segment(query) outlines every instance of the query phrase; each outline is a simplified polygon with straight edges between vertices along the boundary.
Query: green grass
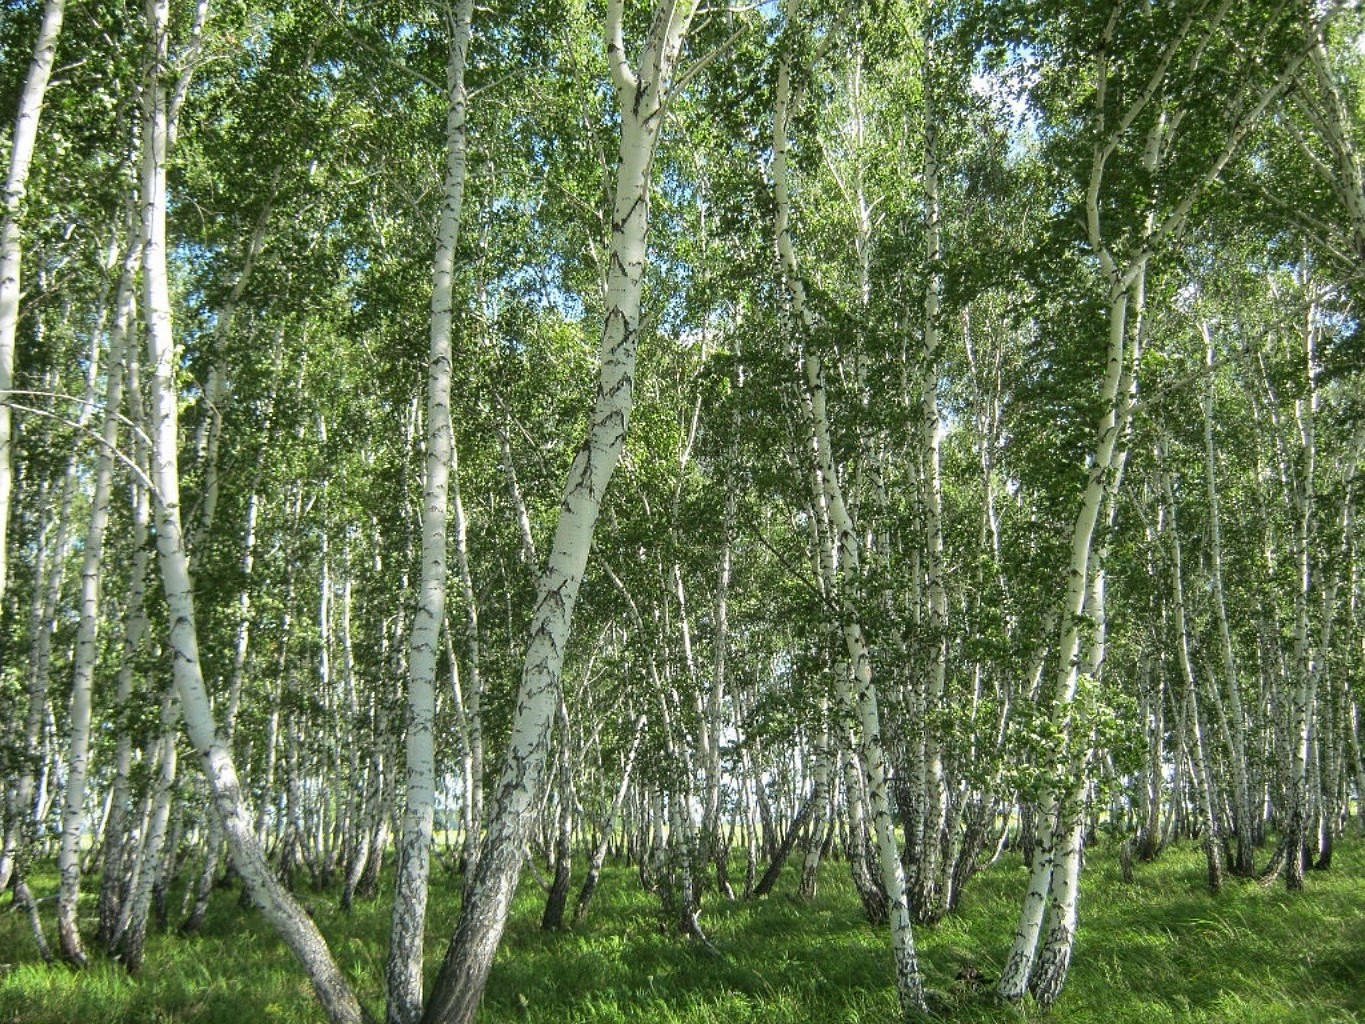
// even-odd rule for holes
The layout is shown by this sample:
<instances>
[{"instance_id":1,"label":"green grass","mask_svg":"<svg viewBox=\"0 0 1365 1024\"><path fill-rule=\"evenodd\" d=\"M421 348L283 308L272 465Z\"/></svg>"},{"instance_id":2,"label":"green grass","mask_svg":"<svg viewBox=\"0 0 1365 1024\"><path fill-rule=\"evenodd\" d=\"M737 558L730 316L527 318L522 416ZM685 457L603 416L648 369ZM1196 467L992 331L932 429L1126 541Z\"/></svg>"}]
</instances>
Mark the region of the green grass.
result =
<instances>
[{"instance_id":1,"label":"green grass","mask_svg":"<svg viewBox=\"0 0 1365 1024\"><path fill-rule=\"evenodd\" d=\"M1202 858L1193 848L1170 851L1157 864L1140 866L1135 884L1122 884L1110 851L1092 850L1083 885L1080 934L1068 987L1050 1013L996 1003L987 985L975 992L955 978L969 964L993 981L1006 954L1026 876L1013 858L972 882L959 914L916 934L927 988L938 1019L977 1024L1047 1019L1056 1024L1206 1024L1344 1024L1365 1021L1365 846L1339 846L1333 871L1312 874L1302 895L1234 880L1216 897L1204 890ZM532 881L522 886L479 1017L488 1024L711 1024L868 1024L894 1021L896 1010L887 936L864 925L842 862L826 867L819 898L805 905L782 893L753 904L707 901L702 921L722 957L662 932L655 899L640 892L634 873L620 868L606 876L589 919L570 932L547 934L538 929L541 893ZM149 939L145 969L135 980L99 956L85 972L39 964L23 917L5 905L0 914L0 1022L11 1024L315 1022L322 1019L301 970L256 914L239 910L235 891L219 892L204 933L192 938L156 933ZM388 914L383 901L362 902L349 917L336 910L336 893L305 893L304 898L368 1006L380 1013ZM458 879L438 871L433 890L427 965L435 971L457 910ZM55 876L40 875L31 880L39 897L53 891Z\"/></svg>"}]
</instances>

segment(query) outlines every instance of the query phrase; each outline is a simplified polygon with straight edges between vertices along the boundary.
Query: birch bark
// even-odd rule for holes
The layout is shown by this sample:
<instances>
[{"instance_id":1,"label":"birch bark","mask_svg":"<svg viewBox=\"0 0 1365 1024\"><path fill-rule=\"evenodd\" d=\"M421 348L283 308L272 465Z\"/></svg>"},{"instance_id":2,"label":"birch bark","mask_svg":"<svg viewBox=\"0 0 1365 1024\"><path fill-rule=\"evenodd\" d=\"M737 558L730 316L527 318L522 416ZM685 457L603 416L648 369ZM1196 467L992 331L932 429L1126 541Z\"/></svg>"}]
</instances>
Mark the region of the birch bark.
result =
<instances>
[{"instance_id":1,"label":"birch bark","mask_svg":"<svg viewBox=\"0 0 1365 1024\"><path fill-rule=\"evenodd\" d=\"M1316 423L1320 397L1318 385L1320 367L1316 348L1320 325L1316 301L1306 302L1302 331L1306 394L1294 400L1302 467L1292 484L1295 515L1292 549L1296 574L1290 707L1290 754L1288 781L1288 816L1283 840L1286 864L1286 886L1293 891L1304 887L1304 846L1309 808L1308 767L1318 673L1309 612L1313 586L1312 547L1316 498Z\"/></svg>"},{"instance_id":2,"label":"birch bark","mask_svg":"<svg viewBox=\"0 0 1365 1024\"><path fill-rule=\"evenodd\" d=\"M64 14L64 0L47 0L29 68L19 99L10 151L10 160L2 198L3 206L0 222L0 601L5 595L8 570L7 538L13 485L12 414L8 399L12 388L21 285L23 201L35 146L39 121L54 62Z\"/></svg>"},{"instance_id":3,"label":"birch bark","mask_svg":"<svg viewBox=\"0 0 1365 1024\"><path fill-rule=\"evenodd\" d=\"M111 513L113 475L123 397L126 344L133 317L134 276L139 248L137 230L130 225L125 257L115 295L115 312L109 340L103 419L81 569L79 617L73 662L67 783L63 799L61 844L57 861L60 878L58 908L59 945L66 960L84 967L86 959L78 928L77 909L81 871L78 857L89 763L89 746L93 687L97 653L104 540Z\"/></svg>"},{"instance_id":4,"label":"birch bark","mask_svg":"<svg viewBox=\"0 0 1365 1024\"><path fill-rule=\"evenodd\" d=\"M833 457L822 359L808 343L817 319L807 302L790 224L791 208L788 155L792 97L792 55L786 52L779 66L773 120L771 173L775 203L774 238L779 267L789 303L793 329L803 344L798 345L804 376L803 404L811 434L815 473L813 482L815 506L829 525L822 533L823 551L820 558L827 594L831 596L841 621L840 630L848 658L848 672L836 672L836 684L842 700L856 715L859 747L882 884L886 890L900 1010L907 1019L925 1011L925 1003L912 930L903 869L891 810L887 757L882 743L880 711L867 640L848 589L859 572L859 536L846 504ZM786 15L789 26L799 18L799 0L788 0Z\"/></svg>"},{"instance_id":5,"label":"birch bark","mask_svg":"<svg viewBox=\"0 0 1365 1024\"><path fill-rule=\"evenodd\" d=\"M676 65L696 8L696 0L659 0L635 69L630 66L623 41L623 0L610 0L607 11L607 53L621 113L621 135L614 201L598 387L588 434L570 469L548 558L537 584L528 645L508 745L477 864L459 921L423 1017L426 1024L466 1024L477 1010L521 869L522 848L534 820L536 799L543 783L564 658L576 602L605 490L623 449L632 406L642 287L647 254L649 196L654 155Z\"/></svg>"},{"instance_id":6,"label":"birch bark","mask_svg":"<svg viewBox=\"0 0 1365 1024\"><path fill-rule=\"evenodd\" d=\"M1183 683L1187 733L1197 807L1207 865L1208 886L1215 893L1221 888L1223 878L1222 845L1215 804L1215 797L1207 765L1203 724L1206 714L1202 716L1197 694L1198 686L1190 653L1191 642L1183 579L1183 547L1180 536L1175 491L1166 462L1163 442L1158 439L1157 458L1160 483L1166 504L1168 521L1163 531L1170 539L1172 611L1175 619L1176 651Z\"/></svg>"},{"instance_id":7,"label":"birch bark","mask_svg":"<svg viewBox=\"0 0 1365 1024\"><path fill-rule=\"evenodd\" d=\"M1205 363L1206 373L1201 404L1202 410L1207 502L1209 507L1209 544L1210 578L1215 616L1217 622L1223 679L1222 685L1227 694L1226 710L1219 712L1220 720L1226 723L1226 752L1233 776L1233 823L1236 845L1233 861L1234 874L1249 876L1254 873L1254 836L1245 731L1246 719L1242 703L1237 661L1232 641L1224 588L1224 566L1216 452L1214 435L1215 415L1214 343L1211 325L1202 323L1201 333L1205 343ZM1215 701L1219 699L1216 683L1213 689Z\"/></svg>"},{"instance_id":8,"label":"birch bark","mask_svg":"<svg viewBox=\"0 0 1365 1024\"><path fill-rule=\"evenodd\" d=\"M1140 130L1137 156L1154 182L1168 161L1175 129L1191 111L1176 99L1159 108L1156 103L1179 57L1186 74L1196 74L1233 3L1226 0L1196 25L1196 11L1191 11L1167 40L1133 99L1115 110L1112 98L1115 32L1124 11L1121 2L1112 6L1094 57L1092 109L1088 117L1094 135L1085 198L1087 243L1104 283L1108 323L1105 371L1099 391L1101 414L1086 469L1087 479L1071 534L1069 563L1062 601L1057 675L1047 699L1051 716L1065 738L1070 736L1072 707L1081 673L1086 601L1097 520L1116 467L1122 463L1122 429L1135 398L1145 276L1155 247L1183 234L1198 198L1217 180L1268 107L1289 89L1308 51L1290 56L1268 82L1247 91L1239 115L1223 132L1220 146L1194 179L1160 213L1154 204L1126 252L1116 253L1102 211L1109 192L1108 167L1122 144ZM1080 847L1069 839L1075 828L1074 801L1055 789L1047 796L1044 830L1055 830L1038 848L1013 945L996 991L1006 999L1019 999L1031 986L1041 1003L1058 995L1069 967L1074 922L1053 921L1060 942L1049 937L1046 963L1035 964L1035 947L1043 924L1046 893L1061 884L1071 890L1063 904L1074 908L1075 888L1069 877ZM1130 342L1129 306L1134 305L1140 323ZM1061 876L1054 876L1059 845L1066 855ZM1149 124L1144 131L1134 128L1144 116Z\"/></svg>"},{"instance_id":9,"label":"birch bark","mask_svg":"<svg viewBox=\"0 0 1365 1024\"><path fill-rule=\"evenodd\" d=\"M189 738L202 763L235 865L250 895L306 969L328 1017L336 1024L359 1024L366 1016L310 918L281 886L256 839L242 795L231 753L217 732L200 664L192 584L180 513L177 360L173 333L166 249L166 171L172 107L165 80L169 57L169 0L147 0L147 16L150 32L149 76L143 94L144 116L141 182L143 249L143 300L149 362L153 371L149 432L151 436L157 553L169 615L173 674Z\"/></svg>"},{"instance_id":10,"label":"birch bark","mask_svg":"<svg viewBox=\"0 0 1365 1024\"><path fill-rule=\"evenodd\" d=\"M127 726L127 712L134 695L134 665L148 630L146 591L151 558L148 541L151 521L151 497L142 479L134 478L132 485L132 557L116 687L115 716L126 725L120 729L115 751L110 812L99 902L99 937L106 948L113 948L128 893L123 884L124 869L132 853L125 823L132 811L129 805L133 756L131 731ZM127 396L131 423L143 423L144 419L139 361L134 345L126 345ZM144 479L150 467L150 454L143 430L133 431L133 461ZM141 254L139 245L134 257L140 266ZM130 330L134 311L130 308Z\"/></svg>"},{"instance_id":11,"label":"birch bark","mask_svg":"<svg viewBox=\"0 0 1365 1024\"><path fill-rule=\"evenodd\" d=\"M435 680L441 629L445 613L449 496L454 443L451 416L453 279L467 165L466 142L467 100L465 72L474 0L460 0L448 12L450 38L447 65L446 160L436 254L433 261L426 419L426 472L422 513L421 563L418 602L413 617L410 637L405 809L397 850L397 866L388 967L388 1024L415 1024L422 1010L423 956L430 853L435 803L435 767L434 752Z\"/></svg>"},{"instance_id":12,"label":"birch bark","mask_svg":"<svg viewBox=\"0 0 1365 1024\"><path fill-rule=\"evenodd\" d=\"M929 648L925 704L935 713L944 709L948 651L948 603L945 572L941 462L941 430L938 391L940 349L942 342L943 243L939 161L939 134L930 61L931 45L929 18L925 16L922 43L925 67L922 75L925 128L923 163L927 274L921 359L919 445L924 471L921 492L925 538L925 562L928 617L925 626ZM923 726L924 746L921 764L923 814L919 847L922 859L915 868L916 888L913 902L920 921L934 921L946 911L944 848L947 828L948 802L942 747L936 728L926 722Z\"/></svg>"}]
</instances>

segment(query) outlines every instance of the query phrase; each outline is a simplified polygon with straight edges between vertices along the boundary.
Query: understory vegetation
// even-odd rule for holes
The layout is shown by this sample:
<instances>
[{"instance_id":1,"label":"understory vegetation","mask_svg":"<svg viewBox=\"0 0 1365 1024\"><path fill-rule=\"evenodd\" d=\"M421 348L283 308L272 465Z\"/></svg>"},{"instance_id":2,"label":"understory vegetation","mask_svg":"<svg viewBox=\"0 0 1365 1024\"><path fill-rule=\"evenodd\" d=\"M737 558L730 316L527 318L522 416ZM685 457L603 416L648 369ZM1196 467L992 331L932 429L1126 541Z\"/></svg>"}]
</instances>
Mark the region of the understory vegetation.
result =
<instances>
[{"instance_id":1,"label":"understory vegetation","mask_svg":"<svg viewBox=\"0 0 1365 1024\"><path fill-rule=\"evenodd\" d=\"M1345 1024L1365 1020L1365 975L1359 968L1365 941L1365 849L1354 839L1338 847L1333 871L1314 873L1301 893L1239 879L1213 895L1204 884L1204 856L1191 844L1176 845L1123 883L1115 847L1103 841L1089 851L1076 963L1065 995L1048 1011L1000 1001L993 992L1024 872L1019 856L1009 851L973 884L958 913L917 934L933 1020L1008 1022L1187 1024ZM657 899L641 889L633 869L609 866L592 913L567 931L546 932L538 927L542 894L533 879L525 877L480 1011L480 1024L651 1022L655 1024L870 1024L893 1019L898 1008L886 933L867 925L843 862L827 861L815 899L796 899L792 876L767 899L706 902L701 915L718 953L679 939L662 926ZM195 937L158 931L148 938L148 966L137 978L102 958L84 972L39 962L26 922L10 908L0 915L0 1020L10 1024L172 1024L235 1024L247 1021L311 1024L324 1018L287 949L257 913L241 909L237 888L217 891L207 923ZM339 890L303 894L314 917L361 991L381 991L390 907L384 898L357 903L349 915L338 910ZM434 966L457 913L461 876L439 867L433 872L428 967ZM32 877L39 898L56 889L51 871Z\"/></svg>"}]
</instances>

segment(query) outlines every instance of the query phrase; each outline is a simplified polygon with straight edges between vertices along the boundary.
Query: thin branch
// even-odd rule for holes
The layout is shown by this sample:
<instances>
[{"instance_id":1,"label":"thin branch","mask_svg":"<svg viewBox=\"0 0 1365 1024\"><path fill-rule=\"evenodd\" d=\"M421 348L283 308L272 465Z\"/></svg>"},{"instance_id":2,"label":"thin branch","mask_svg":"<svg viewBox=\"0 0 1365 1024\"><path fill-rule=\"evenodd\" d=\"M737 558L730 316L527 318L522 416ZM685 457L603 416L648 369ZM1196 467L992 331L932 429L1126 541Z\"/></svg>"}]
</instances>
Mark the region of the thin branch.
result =
<instances>
[{"instance_id":1,"label":"thin branch","mask_svg":"<svg viewBox=\"0 0 1365 1024\"><path fill-rule=\"evenodd\" d=\"M104 439L102 432L56 413L36 406L29 406L10 400L0 400L0 403L17 412L27 413L50 419L73 429L94 439L99 446L106 449L111 455L126 466L140 484L160 502L162 498L158 489L137 464L115 446L107 443ZM42 392L10 391L10 395L21 394L42 395L47 394ZM127 423L127 418L119 415L120 421ZM133 429L142 434L141 429L134 426Z\"/></svg>"},{"instance_id":2,"label":"thin branch","mask_svg":"<svg viewBox=\"0 0 1365 1024\"><path fill-rule=\"evenodd\" d=\"M608 0L605 30L608 62L613 80L621 92L630 92L639 89L639 80L637 74L630 66L625 48L623 29L623 0Z\"/></svg>"}]
</instances>

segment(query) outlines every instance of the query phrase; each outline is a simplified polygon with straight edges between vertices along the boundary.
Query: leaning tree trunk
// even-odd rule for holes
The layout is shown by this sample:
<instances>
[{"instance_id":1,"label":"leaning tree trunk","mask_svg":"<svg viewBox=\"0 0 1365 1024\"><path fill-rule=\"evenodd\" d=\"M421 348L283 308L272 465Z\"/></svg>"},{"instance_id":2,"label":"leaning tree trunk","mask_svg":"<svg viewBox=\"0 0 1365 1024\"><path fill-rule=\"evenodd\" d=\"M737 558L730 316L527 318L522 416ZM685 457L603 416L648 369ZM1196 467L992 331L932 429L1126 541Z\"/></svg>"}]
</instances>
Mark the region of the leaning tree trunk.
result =
<instances>
[{"instance_id":1,"label":"leaning tree trunk","mask_svg":"<svg viewBox=\"0 0 1365 1024\"><path fill-rule=\"evenodd\" d=\"M852 716L856 729L881 882L888 898L888 912L900 1009L906 1019L924 1011L925 1003L906 894L905 879L891 810L888 762L882 740L881 717L868 644L850 590L859 573L859 537L844 497L833 454L822 356L805 343L798 346L804 376L802 397L814 462L812 484L816 520L823 522L817 555L826 590L842 621L840 631L848 661L845 670L836 670L835 681L841 704ZM809 343L816 321L799 268L791 225L791 199L788 161L793 94L791 53L786 53L779 66L773 121L771 173L775 200L774 243L791 314L791 326L802 340ZM789 25L799 16L798 4L793 0L786 11Z\"/></svg>"},{"instance_id":2,"label":"leaning tree trunk","mask_svg":"<svg viewBox=\"0 0 1365 1024\"><path fill-rule=\"evenodd\" d=\"M254 834L230 750L218 735L200 663L193 591L180 514L177 360L173 335L166 243L166 164L171 114L165 78L168 55L169 0L148 0L152 61L143 95L144 114L141 189L143 236L143 289L149 363L152 368L152 405L148 432L151 436L157 551L167 606L174 678L189 739L202 762L235 866L253 900L306 969L329 1019L336 1024L359 1024L366 1016L313 921L280 884Z\"/></svg>"},{"instance_id":3,"label":"leaning tree trunk","mask_svg":"<svg viewBox=\"0 0 1365 1024\"><path fill-rule=\"evenodd\" d=\"M23 201L45 95L53 66L64 13L64 0L47 0L26 79L19 98L11 144L9 165L2 198L3 212L0 216L0 601L5 596L8 567L6 542L13 485L12 452L12 415L8 399L12 386L21 283Z\"/></svg>"},{"instance_id":4,"label":"leaning tree trunk","mask_svg":"<svg viewBox=\"0 0 1365 1024\"><path fill-rule=\"evenodd\" d=\"M1134 354L1127 342L1127 317L1129 298L1125 284L1115 280L1109 299L1109 354L1101 396L1104 411L1096 427L1096 442L1079 513L1072 529L1066 590L1060 612L1060 652L1057 673L1049 704L1054 723L1068 730L1071 707L1079 684L1083 634L1083 615L1090 578L1092 546L1099 515L1109 484L1119 438L1126 419L1130 380L1127 367ZM1054 786L1046 799L1040 823L1040 842L1034 854L1029 883L1011 951L998 985L998 992L1005 999L1019 999L1028 988L1060 843L1062 852L1069 852L1075 817L1074 797L1060 793Z\"/></svg>"},{"instance_id":5,"label":"leaning tree trunk","mask_svg":"<svg viewBox=\"0 0 1365 1024\"><path fill-rule=\"evenodd\" d=\"M671 78L696 7L695 0L659 0L636 70L631 68L623 44L623 0L609 0L607 16L607 52L620 106L621 128L598 388L588 434L570 469L550 552L537 585L528 646L508 745L478 861L459 920L423 1018L427 1024L465 1024L472 1019L482 995L520 873L523 847L534 821L537 797L544 777L566 646L603 496L622 451L632 408L641 293L647 254L649 196L654 155L671 87Z\"/></svg>"}]
</instances>

